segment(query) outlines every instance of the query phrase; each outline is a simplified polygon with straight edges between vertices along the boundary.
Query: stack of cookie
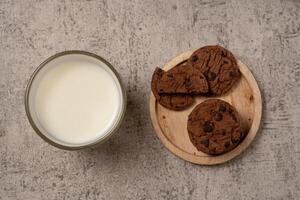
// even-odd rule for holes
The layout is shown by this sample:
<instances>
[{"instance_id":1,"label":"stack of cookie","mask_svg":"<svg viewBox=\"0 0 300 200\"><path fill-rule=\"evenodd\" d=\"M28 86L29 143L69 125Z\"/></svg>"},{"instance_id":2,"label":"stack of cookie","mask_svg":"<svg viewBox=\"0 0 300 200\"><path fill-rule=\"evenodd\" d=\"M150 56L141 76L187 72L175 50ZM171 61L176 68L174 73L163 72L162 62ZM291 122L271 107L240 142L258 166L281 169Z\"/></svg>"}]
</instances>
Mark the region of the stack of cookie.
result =
<instances>
[{"instance_id":1,"label":"stack of cookie","mask_svg":"<svg viewBox=\"0 0 300 200\"><path fill-rule=\"evenodd\" d=\"M191 55L189 59L166 71L156 68L152 77L151 88L156 100L163 106L169 109L176 110L182 110L193 104L194 100L193 96L219 96L227 93L240 78L241 76L236 60L232 53L223 47L217 45L215 46L206 46L197 50ZM230 151L239 144L244 137L241 131L240 124L240 120L237 111L231 105L224 101L217 99L210 99L201 103L195 107L189 116L187 126L189 137L192 143L198 150L211 155L218 155Z\"/></svg>"}]
</instances>

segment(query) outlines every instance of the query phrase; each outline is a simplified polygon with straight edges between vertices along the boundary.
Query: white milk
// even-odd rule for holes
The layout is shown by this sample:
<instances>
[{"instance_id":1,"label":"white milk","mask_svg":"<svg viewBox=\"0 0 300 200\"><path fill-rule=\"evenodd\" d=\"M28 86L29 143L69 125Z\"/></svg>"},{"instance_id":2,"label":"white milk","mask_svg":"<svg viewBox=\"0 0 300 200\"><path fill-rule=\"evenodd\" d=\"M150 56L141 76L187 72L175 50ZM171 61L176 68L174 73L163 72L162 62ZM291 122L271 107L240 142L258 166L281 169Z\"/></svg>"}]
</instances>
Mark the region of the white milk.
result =
<instances>
[{"instance_id":1,"label":"white milk","mask_svg":"<svg viewBox=\"0 0 300 200\"><path fill-rule=\"evenodd\" d=\"M82 55L68 55L51 62L45 68L43 72L40 72L34 81L35 86L31 96L33 102L31 105L34 109L34 115L40 129L47 133L49 137L61 143L65 143L71 145L81 145L90 143L104 136L114 125L120 116L120 112L122 97L119 82L111 70L102 62L90 57Z\"/></svg>"}]
</instances>

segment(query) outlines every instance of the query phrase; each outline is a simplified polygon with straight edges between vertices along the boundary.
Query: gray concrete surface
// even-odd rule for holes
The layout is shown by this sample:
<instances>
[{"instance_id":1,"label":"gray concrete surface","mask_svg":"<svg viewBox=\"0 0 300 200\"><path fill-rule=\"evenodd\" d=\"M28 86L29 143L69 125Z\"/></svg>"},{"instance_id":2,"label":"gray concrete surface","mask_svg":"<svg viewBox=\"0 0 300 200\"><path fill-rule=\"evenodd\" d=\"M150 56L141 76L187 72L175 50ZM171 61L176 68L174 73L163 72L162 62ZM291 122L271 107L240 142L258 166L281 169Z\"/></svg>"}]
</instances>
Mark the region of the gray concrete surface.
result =
<instances>
[{"instance_id":1,"label":"gray concrete surface","mask_svg":"<svg viewBox=\"0 0 300 200\"><path fill-rule=\"evenodd\" d=\"M272 199L277 200L300 199L300 80L300 1L259 0L243 1L239 0L159 1L76 0L23 0L18 1L0 0L0 196L0 200L15 199L29 200L48 199L125 199L235 199ZM163 65L168 60L181 52L207 44L220 44L228 48L251 69L257 79L263 95L264 102L262 128L254 143L239 157L228 163L212 167L198 166L179 159L167 151L155 135L151 125L148 109L148 102L151 75L155 67ZM108 59L119 71L127 88L129 101L126 118L117 136L99 148L73 152L60 150L48 145L34 133L27 120L23 104L25 86L32 72L44 59L58 52L69 49L80 49L96 53Z\"/></svg>"}]
</instances>

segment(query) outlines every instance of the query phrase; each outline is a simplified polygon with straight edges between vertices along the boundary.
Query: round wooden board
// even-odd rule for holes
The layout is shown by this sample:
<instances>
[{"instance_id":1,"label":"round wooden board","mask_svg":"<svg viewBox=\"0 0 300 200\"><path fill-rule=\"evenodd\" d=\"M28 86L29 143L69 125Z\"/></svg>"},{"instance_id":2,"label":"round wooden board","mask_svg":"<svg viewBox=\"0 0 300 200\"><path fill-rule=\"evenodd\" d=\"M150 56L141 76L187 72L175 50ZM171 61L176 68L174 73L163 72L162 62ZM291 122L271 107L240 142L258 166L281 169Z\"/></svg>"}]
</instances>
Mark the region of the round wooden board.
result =
<instances>
[{"instance_id":1,"label":"round wooden board","mask_svg":"<svg viewBox=\"0 0 300 200\"><path fill-rule=\"evenodd\" d=\"M259 88L255 79L247 66L238 60L238 65L243 77L238 82L226 95L215 97L216 98L224 100L234 106L237 110L241 118L241 123L242 131L247 132L247 136L236 148L229 152L218 156L212 156L204 153L197 150L190 141L187 130L187 122L188 116L196 105L197 105L210 97L197 96L193 105L182 111L174 111L166 108L157 103L152 91L150 97L150 113L153 126L157 135L166 148L179 157L187 161L198 164L209 165L220 164L230 160L237 156L250 145L258 131L261 119L262 111L262 107L261 94ZM189 58L193 51L188 51L176 57L166 64L163 68L166 71Z\"/></svg>"}]
</instances>

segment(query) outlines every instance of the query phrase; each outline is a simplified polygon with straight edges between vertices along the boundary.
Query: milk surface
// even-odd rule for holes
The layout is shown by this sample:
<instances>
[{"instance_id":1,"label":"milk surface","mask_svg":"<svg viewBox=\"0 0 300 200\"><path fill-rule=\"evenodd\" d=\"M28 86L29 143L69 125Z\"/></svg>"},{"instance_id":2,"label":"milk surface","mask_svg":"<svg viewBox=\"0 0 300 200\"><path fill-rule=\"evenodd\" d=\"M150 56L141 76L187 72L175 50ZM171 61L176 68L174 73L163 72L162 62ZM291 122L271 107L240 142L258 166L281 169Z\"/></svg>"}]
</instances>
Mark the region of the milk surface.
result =
<instances>
[{"instance_id":1,"label":"milk surface","mask_svg":"<svg viewBox=\"0 0 300 200\"><path fill-rule=\"evenodd\" d=\"M41 127L52 137L64 143L72 144L82 144L89 143L105 135L112 126L120 109L120 91L116 82L116 78L112 76L111 72L95 63L82 60L73 61L67 60L55 64L39 78L34 95L34 107L35 113Z\"/></svg>"}]
</instances>

